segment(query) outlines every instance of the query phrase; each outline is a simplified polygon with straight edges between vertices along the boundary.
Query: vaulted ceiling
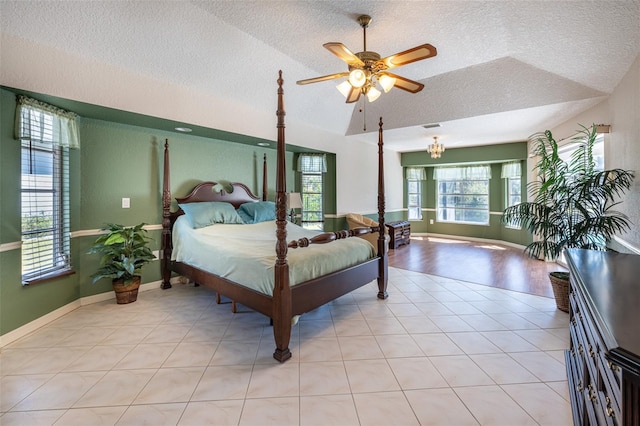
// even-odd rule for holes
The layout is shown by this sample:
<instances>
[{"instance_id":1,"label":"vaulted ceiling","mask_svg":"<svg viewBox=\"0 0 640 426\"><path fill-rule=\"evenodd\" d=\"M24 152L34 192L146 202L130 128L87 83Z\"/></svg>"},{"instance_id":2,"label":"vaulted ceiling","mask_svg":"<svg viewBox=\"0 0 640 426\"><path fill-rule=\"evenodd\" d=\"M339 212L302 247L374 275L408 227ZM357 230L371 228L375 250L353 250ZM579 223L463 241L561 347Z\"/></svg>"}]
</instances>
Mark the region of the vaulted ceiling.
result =
<instances>
[{"instance_id":1,"label":"vaulted ceiling","mask_svg":"<svg viewBox=\"0 0 640 426\"><path fill-rule=\"evenodd\" d=\"M118 67L200 92L211 93L266 111L273 111L274 82L279 68L284 71L288 118L354 138L373 131L380 116L384 117L386 146L399 151L421 150L436 134L448 148L525 140L533 132L550 128L607 99L640 52L640 1L346 1L342 0L310 1L277 0L225 1L14 2L1 1L1 32ZM362 31L355 19L362 14L373 16L367 32L367 48L387 56L427 42L438 49L438 56L398 68L396 73L426 85L417 95L393 89L372 103L345 104L333 80L300 87L294 81L348 70L345 64L322 47L325 42L341 42L354 52L362 51ZM422 126L436 123L441 126L427 129Z\"/></svg>"}]
</instances>

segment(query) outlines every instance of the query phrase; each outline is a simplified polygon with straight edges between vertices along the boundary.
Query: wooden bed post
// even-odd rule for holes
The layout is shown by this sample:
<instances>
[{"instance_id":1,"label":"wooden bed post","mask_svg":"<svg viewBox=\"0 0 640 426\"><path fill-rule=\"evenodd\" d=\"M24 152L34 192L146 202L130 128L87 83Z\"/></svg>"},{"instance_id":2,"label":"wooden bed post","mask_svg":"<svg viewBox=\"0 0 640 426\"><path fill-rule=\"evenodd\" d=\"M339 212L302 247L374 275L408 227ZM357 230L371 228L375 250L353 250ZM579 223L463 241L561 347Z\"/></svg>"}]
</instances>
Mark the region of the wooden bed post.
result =
<instances>
[{"instance_id":1,"label":"wooden bed post","mask_svg":"<svg viewBox=\"0 0 640 426\"><path fill-rule=\"evenodd\" d=\"M163 188L162 197L163 214L162 215L162 228L160 260L162 279L161 289L167 289L172 287L170 282L171 272L170 266L171 258L171 233L170 212L171 200L170 181L169 150L168 139L165 139L164 154Z\"/></svg>"},{"instance_id":2,"label":"wooden bed post","mask_svg":"<svg viewBox=\"0 0 640 426\"><path fill-rule=\"evenodd\" d=\"M263 158L263 180L262 197L262 201L267 201L268 194L267 173L267 155L268 154L264 153Z\"/></svg>"},{"instance_id":3,"label":"wooden bed post","mask_svg":"<svg viewBox=\"0 0 640 426\"><path fill-rule=\"evenodd\" d=\"M378 157L378 220L379 224L378 255L381 258L379 264L379 271L377 280L379 291L377 297L381 299L388 298L387 287L388 276L387 278L388 263L387 250L385 236L385 200L383 144L383 124L382 117L380 117L379 124Z\"/></svg>"},{"instance_id":4,"label":"wooden bed post","mask_svg":"<svg viewBox=\"0 0 640 426\"><path fill-rule=\"evenodd\" d=\"M287 253L286 208L286 174L285 135L283 89L282 71L280 69L278 81L277 136L277 160L276 183L276 248L275 281L273 292L272 318L276 347L273 357L281 363L292 357L289 347L291 332L292 309L291 292L289 281L289 267L286 257Z\"/></svg>"}]
</instances>

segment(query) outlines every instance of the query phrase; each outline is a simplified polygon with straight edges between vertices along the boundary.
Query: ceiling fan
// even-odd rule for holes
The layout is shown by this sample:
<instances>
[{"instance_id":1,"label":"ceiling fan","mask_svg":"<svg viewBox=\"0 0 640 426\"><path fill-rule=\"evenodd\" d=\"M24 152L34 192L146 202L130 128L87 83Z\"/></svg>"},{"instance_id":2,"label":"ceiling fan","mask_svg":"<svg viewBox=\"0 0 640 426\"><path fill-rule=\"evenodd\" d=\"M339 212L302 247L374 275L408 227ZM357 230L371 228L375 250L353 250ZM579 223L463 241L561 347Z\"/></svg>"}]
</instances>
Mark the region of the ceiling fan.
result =
<instances>
[{"instance_id":1,"label":"ceiling fan","mask_svg":"<svg viewBox=\"0 0 640 426\"><path fill-rule=\"evenodd\" d=\"M435 47L429 44L420 45L408 50L383 58L377 52L367 51L366 42L366 29L373 18L367 15L361 15L357 21L363 29L364 47L363 51L354 54L345 46L341 43L335 42L326 43L322 46L347 63L349 71L308 79L297 81L297 84L302 85L341 78L348 77L348 79L337 86L338 90L346 97L346 103L352 103L358 101L361 95L366 95L370 103L374 101L382 94L376 87L378 83L386 93L393 87L413 93L417 93L423 89L424 85L420 83L389 72L388 70L438 55Z\"/></svg>"}]
</instances>

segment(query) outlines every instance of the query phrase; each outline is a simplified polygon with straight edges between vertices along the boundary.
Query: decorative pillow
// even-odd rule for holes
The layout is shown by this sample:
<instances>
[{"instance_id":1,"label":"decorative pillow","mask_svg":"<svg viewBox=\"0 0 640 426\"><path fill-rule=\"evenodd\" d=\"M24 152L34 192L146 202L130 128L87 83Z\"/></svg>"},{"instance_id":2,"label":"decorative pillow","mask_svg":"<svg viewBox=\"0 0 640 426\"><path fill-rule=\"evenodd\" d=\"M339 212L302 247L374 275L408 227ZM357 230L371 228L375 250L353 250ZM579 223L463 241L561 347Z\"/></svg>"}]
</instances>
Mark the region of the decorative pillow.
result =
<instances>
[{"instance_id":1,"label":"decorative pillow","mask_svg":"<svg viewBox=\"0 0 640 426\"><path fill-rule=\"evenodd\" d=\"M234 208L230 203L222 202L196 202L192 203L179 204L180 208L184 211L191 225L195 229L200 228L217 223L236 224L242 224L243 222Z\"/></svg>"},{"instance_id":2,"label":"decorative pillow","mask_svg":"<svg viewBox=\"0 0 640 426\"><path fill-rule=\"evenodd\" d=\"M275 220L276 216L275 209L275 203L270 201L261 201L257 202L249 202L241 205L238 210L238 214L246 224L251 224L258 223L271 220Z\"/></svg>"}]
</instances>

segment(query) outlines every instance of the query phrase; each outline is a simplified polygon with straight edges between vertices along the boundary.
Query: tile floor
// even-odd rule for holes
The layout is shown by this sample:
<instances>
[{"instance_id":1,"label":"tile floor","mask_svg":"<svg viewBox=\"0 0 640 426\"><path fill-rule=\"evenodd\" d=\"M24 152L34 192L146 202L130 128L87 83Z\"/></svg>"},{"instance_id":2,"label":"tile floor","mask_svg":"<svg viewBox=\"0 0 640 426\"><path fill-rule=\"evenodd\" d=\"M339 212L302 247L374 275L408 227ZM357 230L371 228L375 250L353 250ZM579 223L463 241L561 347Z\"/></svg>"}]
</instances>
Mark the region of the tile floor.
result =
<instances>
[{"instance_id":1,"label":"tile floor","mask_svg":"<svg viewBox=\"0 0 640 426\"><path fill-rule=\"evenodd\" d=\"M301 317L292 334L292 359L280 365L272 357L274 342L267 318L241 307L241 313L231 314L229 304L215 305L214 294L203 288L183 284L166 291L158 289L141 293L136 304L118 305L111 301L84 306L2 349L0 353L0 423L4 425L309 425L570 425L572 421L562 352L569 344L568 315L556 309L553 299L519 293L390 267L389 300L376 299L377 288L373 283Z\"/></svg>"}]
</instances>

